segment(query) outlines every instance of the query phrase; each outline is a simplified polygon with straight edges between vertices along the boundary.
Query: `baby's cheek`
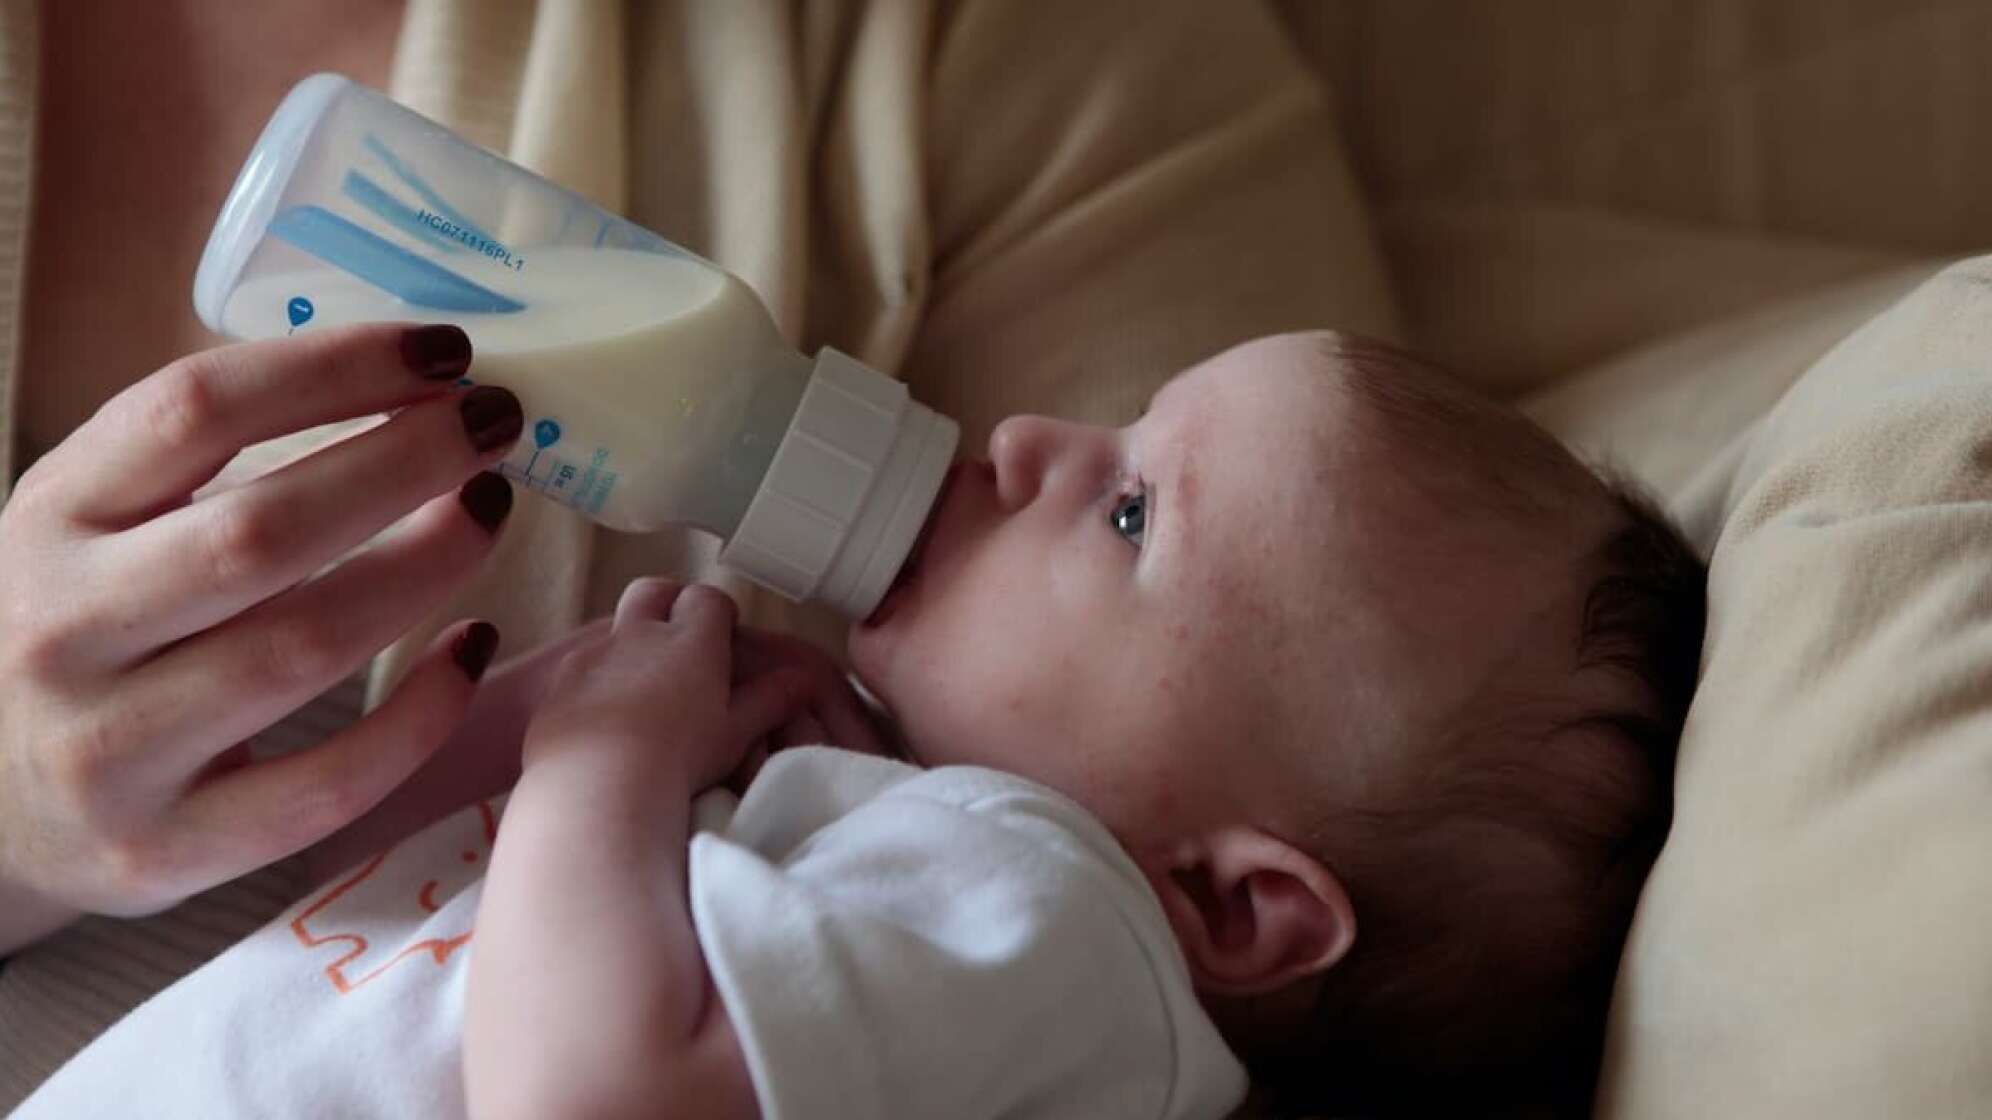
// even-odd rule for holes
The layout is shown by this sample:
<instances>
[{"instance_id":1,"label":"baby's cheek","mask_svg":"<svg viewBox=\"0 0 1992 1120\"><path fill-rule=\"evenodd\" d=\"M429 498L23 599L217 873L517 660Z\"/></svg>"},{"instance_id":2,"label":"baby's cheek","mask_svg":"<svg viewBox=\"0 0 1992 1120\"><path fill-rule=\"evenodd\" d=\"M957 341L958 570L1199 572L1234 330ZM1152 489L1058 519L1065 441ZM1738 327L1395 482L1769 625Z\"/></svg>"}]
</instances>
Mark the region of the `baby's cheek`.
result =
<instances>
[{"instance_id":1,"label":"baby's cheek","mask_svg":"<svg viewBox=\"0 0 1992 1120\"><path fill-rule=\"evenodd\" d=\"M1038 777L1046 749L1056 750L1069 739L1071 729L1048 712L1045 680L1023 658L1005 663L982 662L980 670L954 677L955 689L941 700L939 718L945 721L953 745L943 748L957 753L960 760Z\"/></svg>"}]
</instances>

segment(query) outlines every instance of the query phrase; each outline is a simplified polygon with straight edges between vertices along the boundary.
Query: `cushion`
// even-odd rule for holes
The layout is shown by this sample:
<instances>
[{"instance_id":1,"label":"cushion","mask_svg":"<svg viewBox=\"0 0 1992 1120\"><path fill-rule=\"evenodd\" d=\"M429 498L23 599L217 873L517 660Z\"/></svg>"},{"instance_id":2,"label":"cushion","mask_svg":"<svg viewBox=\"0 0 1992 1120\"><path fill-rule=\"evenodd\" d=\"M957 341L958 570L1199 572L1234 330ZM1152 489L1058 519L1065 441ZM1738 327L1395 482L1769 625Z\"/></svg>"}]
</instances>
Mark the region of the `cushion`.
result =
<instances>
[{"instance_id":1,"label":"cushion","mask_svg":"<svg viewBox=\"0 0 1992 1120\"><path fill-rule=\"evenodd\" d=\"M1769 238L1630 214L1539 202L1500 204L1424 201L1386 205L1378 211L1379 234L1396 283L1406 325L1420 352L1499 396L1510 397L1560 384L1572 373L1651 341L1785 300L1793 294L1833 287L1923 258L1790 238ZM1722 352L1736 331L1783 348L1780 332L1746 318L1708 343L1707 352ZM1849 328L1842 328L1809 354L1800 369ZM1663 357L1659 364L1672 370L1693 365ZM1823 317L1800 309L1796 317L1810 321Z\"/></svg>"},{"instance_id":2,"label":"cushion","mask_svg":"<svg viewBox=\"0 0 1992 1120\"><path fill-rule=\"evenodd\" d=\"M1606 1118L1979 1116L1992 1096L1992 695L1992 257L1952 265L1837 344L1676 498L1687 519L1712 526L1709 630L1702 680L1679 751L1674 827L1642 899L1618 978L1598 1110Z\"/></svg>"},{"instance_id":3,"label":"cushion","mask_svg":"<svg viewBox=\"0 0 1992 1120\"><path fill-rule=\"evenodd\" d=\"M1762 0L1674 4L1635 0L1504 0L1496 4L1452 0L1278 0L1300 43L1346 104L1347 140L1374 204L1433 198L1480 202L1542 200L1752 233L1806 236L1848 244L1919 251L1986 244L1992 237L1992 203L1981 185L1992 175L1992 155L1979 122L1992 86L1992 69L1975 63L1992 26L1992 6L1955 0Z\"/></svg>"},{"instance_id":4,"label":"cushion","mask_svg":"<svg viewBox=\"0 0 1992 1120\"><path fill-rule=\"evenodd\" d=\"M1743 445L1741 438L1812 365L1855 329L1915 289L1940 267L1931 262L1868 270L1853 279L1817 287L1649 341L1561 379L1518 402L1523 411L1596 464L1636 478L1690 522L1691 536L1706 555L1721 526L1723 495L1693 488L1704 475L1726 484L1725 456ZM1690 258L1710 268L1737 261L1689 254Z\"/></svg>"}]
</instances>

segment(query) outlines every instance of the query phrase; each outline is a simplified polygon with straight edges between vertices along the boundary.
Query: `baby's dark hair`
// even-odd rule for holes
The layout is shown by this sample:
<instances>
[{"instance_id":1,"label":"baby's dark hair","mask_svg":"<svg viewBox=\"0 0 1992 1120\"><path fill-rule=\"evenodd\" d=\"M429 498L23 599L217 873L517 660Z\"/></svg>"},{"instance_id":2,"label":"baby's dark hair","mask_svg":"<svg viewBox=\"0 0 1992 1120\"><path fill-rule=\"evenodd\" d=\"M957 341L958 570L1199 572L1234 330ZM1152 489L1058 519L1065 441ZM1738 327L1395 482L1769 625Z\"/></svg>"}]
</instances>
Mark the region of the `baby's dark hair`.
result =
<instances>
[{"instance_id":1,"label":"baby's dark hair","mask_svg":"<svg viewBox=\"0 0 1992 1120\"><path fill-rule=\"evenodd\" d=\"M1245 1059L1276 1110L1358 1109L1365 1115L1496 1115L1523 1108L1531 1115L1588 1115L1617 965L1638 896L1670 825L1673 759L1696 683L1706 616L1706 566L1681 534L1634 485L1592 474L1542 430L1386 346L1324 336L1383 422L1414 438L1444 441L1449 456L1476 474L1481 501L1511 499L1551 518L1567 503L1606 509L1603 532L1573 560L1572 685L1567 694L1536 696L1495 690L1454 715L1439 747L1420 751L1407 795L1387 805L1342 810L1315 852L1350 892L1359 932L1351 953L1325 975L1306 1030L1281 1032L1270 1046L1255 1040Z\"/></svg>"}]
</instances>

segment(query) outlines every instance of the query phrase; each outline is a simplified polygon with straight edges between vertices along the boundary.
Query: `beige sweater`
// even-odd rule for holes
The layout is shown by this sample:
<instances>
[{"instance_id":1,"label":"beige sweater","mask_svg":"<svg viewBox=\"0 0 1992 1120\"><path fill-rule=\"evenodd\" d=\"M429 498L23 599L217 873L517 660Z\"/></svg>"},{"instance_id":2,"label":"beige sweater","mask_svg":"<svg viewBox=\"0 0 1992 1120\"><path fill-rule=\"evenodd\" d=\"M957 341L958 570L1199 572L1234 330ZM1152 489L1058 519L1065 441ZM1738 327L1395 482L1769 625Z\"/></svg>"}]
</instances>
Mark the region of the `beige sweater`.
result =
<instances>
[{"instance_id":1,"label":"beige sweater","mask_svg":"<svg viewBox=\"0 0 1992 1120\"><path fill-rule=\"evenodd\" d=\"M1121 423L1174 371L1233 342L1284 329L1327 324L1394 336L1395 316L1322 93L1271 14L1254 4L1148 0L1078 5L979 0L731 0L721 3L410 1L395 59L391 93L421 111L717 261L748 281L798 347L836 346L908 380L916 396L962 421L964 448L978 450L1002 415L1034 410ZM117 1015L282 907L298 886L281 865L140 923L92 919L15 957L0 974L0 1108L4 1108ZM602 531L549 502L520 501L491 564L461 594L375 661L375 700L442 624L474 613L499 623L507 651L522 651L609 607L630 577L655 570L717 580L739 595L748 621L806 632L841 650L841 623L821 610L792 606L710 567L715 543L674 532L629 537ZM0 0L0 485L13 476L11 423L37 57L30 0ZM276 734L307 739L354 715L358 696L348 688L288 721Z\"/></svg>"}]
</instances>

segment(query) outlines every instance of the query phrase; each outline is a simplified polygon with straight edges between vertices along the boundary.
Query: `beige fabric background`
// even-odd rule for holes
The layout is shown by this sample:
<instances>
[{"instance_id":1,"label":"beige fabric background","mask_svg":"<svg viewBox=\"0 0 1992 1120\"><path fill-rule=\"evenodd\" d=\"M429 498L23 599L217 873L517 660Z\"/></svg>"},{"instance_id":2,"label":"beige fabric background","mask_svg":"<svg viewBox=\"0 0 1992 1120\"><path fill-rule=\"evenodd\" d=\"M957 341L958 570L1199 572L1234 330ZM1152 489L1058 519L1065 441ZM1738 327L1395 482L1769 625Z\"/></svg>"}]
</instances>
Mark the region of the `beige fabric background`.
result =
<instances>
[{"instance_id":1,"label":"beige fabric background","mask_svg":"<svg viewBox=\"0 0 1992 1120\"><path fill-rule=\"evenodd\" d=\"M1985 580L1992 551L1992 258L1977 258L1948 270L1843 341L1803 375L1755 430L1719 457L1679 497L1692 525L1716 525L1703 679L1680 750L1675 827L1643 896L1615 998L1600 1114L1633 1119L1722 1115L1788 1117L1980 1117L1992 1099L1992 814L1985 811L1992 784L1992 603Z\"/></svg>"},{"instance_id":2,"label":"beige fabric background","mask_svg":"<svg viewBox=\"0 0 1992 1120\"><path fill-rule=\"evenodd\" d=\"M929 2L519 3L414 0L395 72L394 93L724 263L756 286L799 345L835 344L905 376L923 399L961 415L970 441L1014 407L1118 418L1173 369L1239 338L1304 324L1397 333L1657 486L1714 558L1709 678L1683 747L1676 832L1642 904L1615 1008L1601 1113L1612 1117L1972 1115L1992 1096L1992 946L1986 945L1982 591L1986 454L1984 265L1951 274L1836 350L1839 340L1952 257L1992 240L1992 147L1986 140L1992 7L1936 0L1288 0L1274 4ZM710 551L673 537L611 539L530 500L519 505L499 567L439 621L475 610L498 618L513 649L603 607L628 575L659 566L696 570ZM0 133L25 116L23 59L12 4L0 4ZM834 635L835 621L755 597L749 616ZM70 1033L116 1010L79 1000Z\"/></svg>"},{"instance_id":3,"label":"beige fabric background","mask_svg":"<svg viewBox=\"0 0 1992 1120\"><path fill-rule=\"evenodd\" d=\"M1895 262L1961 254L1992 243L1992 117L1992 71L1981 64L1992 37L1992 6L1973 0L1333 0L1280 0L1279 9L1336 97L1343 134L1377 225L1411 339L1470 375L1513 389L1542 383L1656 336Z\"/></svg>"}]
</instances>

